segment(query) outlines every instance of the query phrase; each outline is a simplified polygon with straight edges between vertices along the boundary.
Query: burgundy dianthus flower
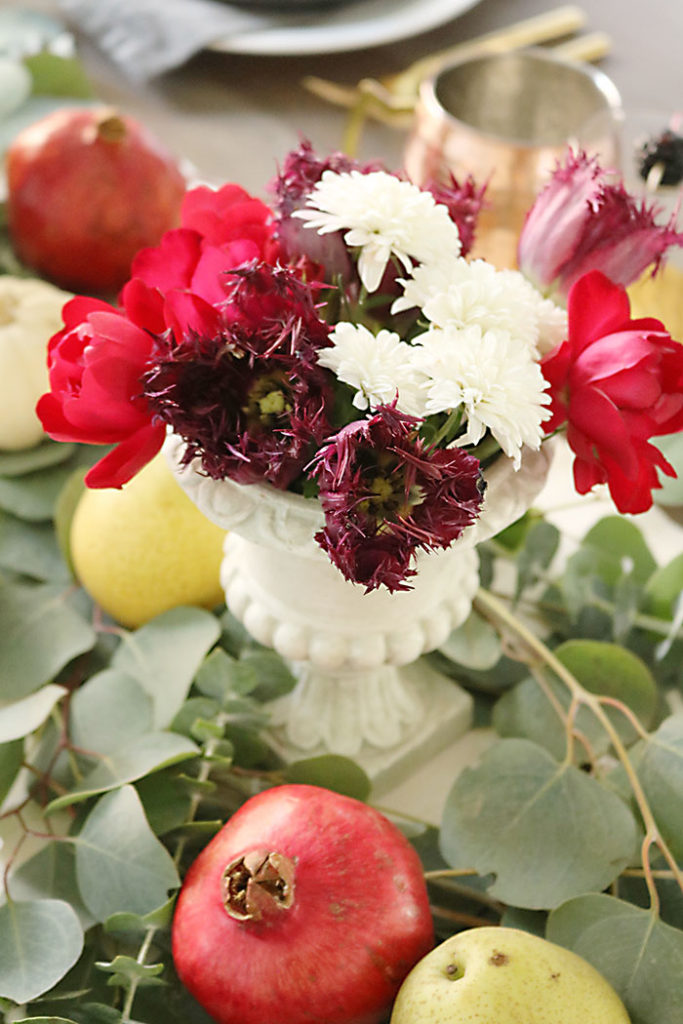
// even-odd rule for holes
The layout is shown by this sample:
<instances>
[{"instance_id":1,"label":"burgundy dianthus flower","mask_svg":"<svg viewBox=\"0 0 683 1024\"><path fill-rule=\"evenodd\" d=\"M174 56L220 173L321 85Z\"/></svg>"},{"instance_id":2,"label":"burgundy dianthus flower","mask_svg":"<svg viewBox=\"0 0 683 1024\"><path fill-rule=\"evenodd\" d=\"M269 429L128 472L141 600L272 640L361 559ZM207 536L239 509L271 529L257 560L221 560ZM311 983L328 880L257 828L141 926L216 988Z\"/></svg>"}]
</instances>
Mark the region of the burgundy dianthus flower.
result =
<instances>
[{"instance_id":1,"label":"burgundy dianthus flower","mask_svg":"<svg viewBox=\"0 0 683 1024\"><path fill-rule=\"evenodd\" d=\"M448 209L451 220L457 225L461 246L460 256L466 256L470 251L474 242L477 221L483 205L486 185L478 187L470 174L461 185L454 176L450 174L450 180L448 184L441 182L430 182L422 187L430 192L437 203L445 205Z\"/></svg>"},{"instance_id":2,"label":"burgundy dianthus flower","mask_svg":"<svg viewBox=\"0 0 683 1024\"><path fill-rule=\"evenodd\" d=\"M150 409L186 441L185 463L199 457L204 473L215 479L230 478L240 483L268 482L284 490L297 478L330 428L329 414L333 401L329 373L317 364L317 350L328 343L329 328L317 316L311 293L289 270L259 264L240 268L228 275L225 305L217 316L217 308L194 301L192 329L179 336L169 335L159 346L154 365L142 378Z\"/></svg>"},{"instance_id":3,"label":"burgundy dianthus flower","mask_svg":"<svg viewBox=\"0 0 683 1024\"><path fill-rule=\"evenodd\" d=\"M325 525L315 538L347 580L364 585L368 592L384 584L390 592L411 589L405 580L417 572L411 563L417 551L449 547L479 515L485 486L477 458L459 448L431 449L418 436L419 421L398 411L394 405L380 406L371 418L346 425L316 455L309 475L317 478Z\"/></svg>"},{"instance_id":4,"label":"burgundy dianthus flower","mask_svg":"<svg viewBox=\"0 0 683 1024\"><path fill-rule=\"evenodd\" d=\"M305 229L303 221L291 216L294 211L303 207L308 196L325 171L340 173L356 170L366 173L383 168L379 161L363 165L339 151L323 158L316 154L309 140L303 139L299 148L288 153L278 174L268 187L275 196L274 208L277 215L276 236L285 259L293 265L308 261L314 267L313 273L322 276L329 284L339 279L348 283L356 280L354 268L347 248L339 231L323 235Z\"/></svg>"}]
</instances>

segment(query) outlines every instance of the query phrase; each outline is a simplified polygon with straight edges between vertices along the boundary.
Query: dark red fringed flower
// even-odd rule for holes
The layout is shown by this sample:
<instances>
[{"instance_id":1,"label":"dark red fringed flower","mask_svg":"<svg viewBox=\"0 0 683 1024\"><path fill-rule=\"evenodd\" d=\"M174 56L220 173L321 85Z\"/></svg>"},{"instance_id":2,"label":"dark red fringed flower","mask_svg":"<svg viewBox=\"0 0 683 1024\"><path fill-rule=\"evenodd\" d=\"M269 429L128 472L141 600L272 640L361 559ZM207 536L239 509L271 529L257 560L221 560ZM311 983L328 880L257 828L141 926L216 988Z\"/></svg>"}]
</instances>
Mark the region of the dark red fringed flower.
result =
<instances>
[{"instance_id":1,"label":"dark red fringed flower","mask_svg":"<svg viewBox=\"0 0 683 1024\"><path fill-rule=\"evenodd\" d=\"M192 323L191 329L174 337L173 332L159 347L154 366L144 377L145 394L151 409L186 441L185 462L198 457L205 473L216 480L227 477L241 483L268 482L284 490L297 478L330 428L329 414L333 403L330 374L317 364L317 351L328 343L329 327L318 318L311 294L291 271L261 263L239 269L227 277L226 302L220 311L193 298L191 312L185 309L178 323ZM177 295L174 304L188 306L188 296Z\"/></svg>"},{"instance_id":2,"label":"dark red fringed flower","mask_svg":"<svg viewBox=\"0 0 683 1024\"><path fill-rule=\"evenodd\" d=\"M449 547L477 517L482 505L484 484L477 459L458 448L430 450L418 436L419 420L398 412L394 406L382 406L371 418L346 425L315 457L309 474L318 480L320 501L325 514L325 527L315 538L346 579L372 590L384 584L390 591L411 589L405 579L415 574L413 563L416 551Z\"/></svg>"},{"instance_id":3,"label":"dark red fringed flower","mask_svg":"<svg viewBox=\"0 0 683 1024\"><path fill-rule=\"evenodd\" d=\"M465 257L469 253L474 243L477 221L483 205L487 184L478 188L472 176L468 176L463 184L460 184L454 176L450 175L449 183L438 183L431 182L424 186L426 190L430 191L437 203L445 205L448 209L451 219L457 226L461 243L461 255Z\"/></svg>"}]
</instances>

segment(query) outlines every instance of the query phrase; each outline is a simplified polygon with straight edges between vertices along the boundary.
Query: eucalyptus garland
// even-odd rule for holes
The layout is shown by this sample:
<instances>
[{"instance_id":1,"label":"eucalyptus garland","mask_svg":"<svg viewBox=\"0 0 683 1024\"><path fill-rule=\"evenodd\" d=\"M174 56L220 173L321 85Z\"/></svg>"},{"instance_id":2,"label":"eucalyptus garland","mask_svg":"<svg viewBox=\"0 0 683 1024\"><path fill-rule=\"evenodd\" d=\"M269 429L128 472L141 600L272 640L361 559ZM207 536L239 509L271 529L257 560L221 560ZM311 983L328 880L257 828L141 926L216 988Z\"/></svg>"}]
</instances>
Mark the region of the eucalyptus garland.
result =
<instances>
[{"instance_id":1,"label":"eucalyptus garland","mask_svg":"<svg viewBox=\"0 0 683 1024\"><path fill-rule=\"evenodd\" d=\"M283 765L268 742L268 701L289 691L295 680L280 657L254 643L226 609L175 608L131 632L103 616L71 576L66 538L85 472L100 450L48 441L29 451L0 455L0 789L4 871L0 910L0 990L7 1021L138 1024L209 1021L175 976L168 943L175 895L191 861L231 814L255 792L282 782L309 782L374 802L369 779L355 762L333 755ZM681 628L682 554L658 566L637 526L617 515L599 521L557 570L560 533L534 510L481 548L481 586L472 615L429 659L474 694L477 724L489 729L490 743L479 759L454 778L441 823L407 820L398 808L380 807L406 832L421 856L431 895L438 938L473 925L503 923L535 932L579 953L601 971L624 1000L634 1024L655 1024L681 1019L683 950L683 634Z\"/></svg>"}]
</instances>

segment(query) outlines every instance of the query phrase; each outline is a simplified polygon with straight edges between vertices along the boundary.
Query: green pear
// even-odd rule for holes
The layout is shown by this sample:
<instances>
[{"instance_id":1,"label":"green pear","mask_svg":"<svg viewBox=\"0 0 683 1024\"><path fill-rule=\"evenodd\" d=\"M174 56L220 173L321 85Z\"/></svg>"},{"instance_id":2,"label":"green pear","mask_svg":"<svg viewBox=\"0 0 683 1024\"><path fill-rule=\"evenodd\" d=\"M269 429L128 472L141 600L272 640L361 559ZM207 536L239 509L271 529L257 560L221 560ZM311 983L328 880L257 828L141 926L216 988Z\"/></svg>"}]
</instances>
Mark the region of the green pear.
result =
<instances>
[{"instance_id":1,"label":"green pear","mask_svg":"<svg viewBox=\"0 0 683 1024\"><path fill-rule=\"evenodd\" d=\"M480 927L458 933L439 945L416 964L402 984L394 1005L390 1024L629 1024L629 1017L623 1004L608 982L586 961L571 951L524 931L502 927Z\"/></svg>"}]
</instances>

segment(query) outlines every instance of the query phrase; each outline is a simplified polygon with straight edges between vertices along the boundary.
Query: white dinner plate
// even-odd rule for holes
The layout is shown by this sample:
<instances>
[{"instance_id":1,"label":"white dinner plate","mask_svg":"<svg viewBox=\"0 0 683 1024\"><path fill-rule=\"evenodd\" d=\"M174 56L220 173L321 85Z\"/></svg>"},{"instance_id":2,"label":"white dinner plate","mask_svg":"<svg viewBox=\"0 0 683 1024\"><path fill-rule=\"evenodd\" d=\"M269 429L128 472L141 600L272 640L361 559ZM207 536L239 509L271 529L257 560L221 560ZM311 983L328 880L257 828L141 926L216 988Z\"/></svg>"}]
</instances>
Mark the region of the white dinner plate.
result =
<instances>
[{"instance_id":1,"label":"white dinner plate","mask_svg":"<svg viewBox=\"0 0 683 1024\"><path fill-rule=\"evenodd\" d=\"M359 0L338 8L296 15L276 14L264 17L265 27L252 30L238 32L214 41L209 48L221 52L266 55L299 55L358 50L391 42L427 31L456 17L476 4L480 0Z\"/></svg>"}]
</instances>

